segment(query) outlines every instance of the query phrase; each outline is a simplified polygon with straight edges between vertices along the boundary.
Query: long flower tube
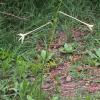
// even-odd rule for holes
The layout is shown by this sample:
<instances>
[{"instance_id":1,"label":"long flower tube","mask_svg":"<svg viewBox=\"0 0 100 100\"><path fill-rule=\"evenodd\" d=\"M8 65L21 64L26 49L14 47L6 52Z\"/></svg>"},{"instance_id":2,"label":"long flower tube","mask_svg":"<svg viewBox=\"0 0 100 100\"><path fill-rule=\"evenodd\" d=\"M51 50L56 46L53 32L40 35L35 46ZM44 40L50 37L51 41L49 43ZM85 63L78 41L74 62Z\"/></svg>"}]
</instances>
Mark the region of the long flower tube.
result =
<instances>
[{"instance_id":1,"label":"long flower tube","mask_svg":"<svg viewBox=\"0 0 100 100\"><path fill-rule=\"evenodd\" d=\"M69 17L76 20L85 25L92 31L93 30L93 26L95 25L91 25L78 19L72 16L65 13L61 11L59 11L59 13Z\"/></svg>"},{"instance_id":2,"label":"long flower tube","mask_svg":"<svg viewBox=\"0 0 100 100\"><path fill-rule=\"evenodd\" d=\"M25 38L26 35L27 37L27 35L37 31L38 30L39 30L44 27L50 24L52 24L52 22L47 22L47 23L35 29L24 34L22 33L17 34L20 36L19 40L21 40L22 45L23 43L23 42Z\"/></svg>"}]
</instances>

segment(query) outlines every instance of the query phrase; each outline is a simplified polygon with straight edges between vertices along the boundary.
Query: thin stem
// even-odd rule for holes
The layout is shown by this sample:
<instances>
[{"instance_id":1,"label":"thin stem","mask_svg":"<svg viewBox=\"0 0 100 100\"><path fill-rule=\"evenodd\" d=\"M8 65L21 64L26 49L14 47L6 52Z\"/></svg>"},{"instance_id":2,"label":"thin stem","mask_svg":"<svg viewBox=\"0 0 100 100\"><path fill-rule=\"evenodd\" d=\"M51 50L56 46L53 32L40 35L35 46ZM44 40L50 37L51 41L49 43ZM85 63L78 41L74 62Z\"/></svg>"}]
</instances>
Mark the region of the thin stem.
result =
<instances>
[{"instance_id":1,"label":"thin stem","mask_svg":"<svg viewBox=\"0 0 100 100\"><path fill-rule=\"evenodd\" d=\"M21 20L29 20L27 19L26 18L17 16L11 13L3 12L0 11L0 13L5 15L14 17Z\"/></svg>"},{"instance_id":2,"label":"thin stem","mask_svg":"<svg viewBox=\"0 0 100 100\"><path fill-rule=\"evenodd\" d=\"M53 39L53 37L54 35L56 30L58 19L58 13L60 9L62 2L62 0L60 0L60 2L58 6L57 10L54 16L53 29L50 41L49 48L49 50Z\"/></svg>"}]
</instances>

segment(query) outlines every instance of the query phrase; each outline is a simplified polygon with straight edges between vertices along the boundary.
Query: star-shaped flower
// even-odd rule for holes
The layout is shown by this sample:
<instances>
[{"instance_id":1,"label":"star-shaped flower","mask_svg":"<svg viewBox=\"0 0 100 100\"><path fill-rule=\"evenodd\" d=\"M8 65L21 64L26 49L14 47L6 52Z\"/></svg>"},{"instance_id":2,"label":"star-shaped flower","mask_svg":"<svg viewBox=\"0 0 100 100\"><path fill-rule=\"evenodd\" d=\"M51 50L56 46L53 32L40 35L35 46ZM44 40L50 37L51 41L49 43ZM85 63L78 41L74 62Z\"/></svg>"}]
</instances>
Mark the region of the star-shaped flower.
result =
<instances>
[{"instance_id":1,"label":"star-shaped flower","mask_svg":"<svg viewBox=\"0 0 100 100\"><path fill-rule=\"evenodd\" d=\"M24 40L24 39L26 35L26 34L19 33L18 35L20 36L19 41L21 40L22 45Z\"/></svg>"},{"instance_id":2,"label":"star-shaped flower","mask_svg":"<svg viewBox=\"0 0 100 100\"><path fill-rule=\"evenodd\" d=\"M86 24L84 24L88 26L87 27L92 31L93 30L93 26L95 25Z\"/></svg>"}]
</instances>

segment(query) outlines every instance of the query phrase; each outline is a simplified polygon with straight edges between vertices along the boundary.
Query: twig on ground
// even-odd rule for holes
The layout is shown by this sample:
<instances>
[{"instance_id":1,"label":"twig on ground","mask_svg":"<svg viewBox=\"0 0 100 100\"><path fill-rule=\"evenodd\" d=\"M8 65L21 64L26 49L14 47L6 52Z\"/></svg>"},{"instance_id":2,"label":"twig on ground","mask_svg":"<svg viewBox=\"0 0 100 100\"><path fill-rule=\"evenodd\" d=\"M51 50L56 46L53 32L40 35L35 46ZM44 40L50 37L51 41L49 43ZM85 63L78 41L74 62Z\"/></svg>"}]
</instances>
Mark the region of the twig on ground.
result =
<instances>
[{"instance_id":1,"label":"twig on ground","mask_svg":"<svg viewBox=\"0 0 100 100\"><path fill-rule=\"evenodd\" d=\"M0 13L5 15L14 17L21 20L28 20L28 19L20 17L10 13L5 12L1 12L0 10Z\"/></svg>"},{"instance_id":2,"label":"twig on ground","mask_svg":"<svg viewBox=\"0 0 100 100\"><path fill-rule=\"evenodd\" d=\"M2 1L0 4L3 5L6 3L2 3Z\"/></svg>"}]
</instances>

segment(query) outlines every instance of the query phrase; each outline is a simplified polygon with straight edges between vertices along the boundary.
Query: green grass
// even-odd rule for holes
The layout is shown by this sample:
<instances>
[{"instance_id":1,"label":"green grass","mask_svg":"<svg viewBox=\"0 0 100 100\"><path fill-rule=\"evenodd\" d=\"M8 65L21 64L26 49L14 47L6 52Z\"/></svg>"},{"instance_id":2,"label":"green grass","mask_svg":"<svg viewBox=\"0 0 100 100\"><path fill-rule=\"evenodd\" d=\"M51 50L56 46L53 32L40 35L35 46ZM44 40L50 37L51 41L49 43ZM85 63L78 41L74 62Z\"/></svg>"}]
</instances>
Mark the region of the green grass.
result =
<instances>
[{"instance_id":1,"label":"green grass","mask_svg":"<svg viewBox=\"0 0 100 100\"><path fill-rule=\"evenodd\" d=\"M41 86L43 79L44 70L46 69L48 62L43 59L48 58L47 56L41 60L41 50L40 52L36 50L36 46L38 42L42 42L40 43L43 44L43 50L49 51L48 49L51 43L56 35L56 31L64 31L68 37L68 41L65 42L75 43L76 42L72 39L72 35L71 30L74 28L79 29L82 31L89 33L90 34L82 38L83 41L85 41L85 45L79 46L77 46L78 50L82 49L82 52L90 51L95 48L95 49L100 48L100 33L100 22L99 18L100 6L100 1L98 0L94 1L88 0L25 0L23 1L19 0L15 1L11 0L3 0L5 1L1 1L5 4L0 4L0 100L47 100L48 95L41 90ZM20 41L18 41L19 37L18 34L21 33L25 33L34 29L48 22L50 20L53 24L35 32L26 37L23 44L22 45ZM88 23L93 24L95 25L93 31L94 32L90 32L86 26L83 27L80 23L70 18L69 18L57 13L60 10L79 19ZM86 64L90 65L93 59L90 56L88 59L86 54L85 57L89 60L85 61L81 61L82 64ZM77 73L72 68L72 74L75 74L75 77L81 77L81 75L76 75ZM86 100L92 100L92 95L88 95ZM29 78L33 78L34 80L34 76L36 80L31 82ZM51 96L50 100L59 100L59 98L55 99ZM97 59L96 57L96 63L100 63ZM50 58L55 61L55 58ZM79 100L82 100L80 95Z\"/></svg>"}]
</instances>

